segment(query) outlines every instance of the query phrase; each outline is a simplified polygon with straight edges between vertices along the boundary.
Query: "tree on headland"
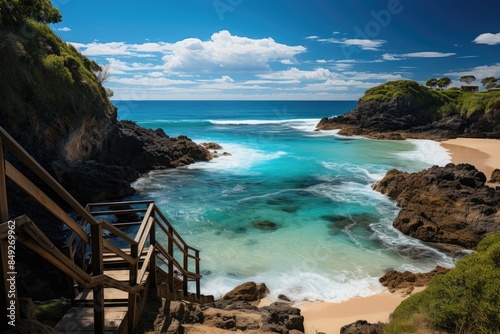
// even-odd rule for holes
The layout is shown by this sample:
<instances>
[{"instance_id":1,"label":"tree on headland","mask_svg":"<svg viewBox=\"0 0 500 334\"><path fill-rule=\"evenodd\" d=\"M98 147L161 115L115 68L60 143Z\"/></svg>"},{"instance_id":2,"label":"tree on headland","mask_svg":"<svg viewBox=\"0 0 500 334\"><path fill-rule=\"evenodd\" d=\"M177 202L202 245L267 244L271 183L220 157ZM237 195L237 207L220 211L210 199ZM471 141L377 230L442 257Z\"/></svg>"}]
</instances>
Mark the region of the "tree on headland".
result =
<instances>
[{"instance_id":1,"label":"tree on headland","mask_svg":"<svg viewBox=\"0 0 500 334\"><path fill-rule=\"evenodd\" d=\"M476 77L472 75L465 75L463 76L458 80L467 84L471 84L472 82L476 80Z\"/></svg>"},{"instance_id":2,"label":"tree on headland","mask_svg":"<svg viewBox=\"0 0 500 334\"><path fill-rule=\"evenodd\" d=\"M446 89L451 83L452 82L450 78L446 77L445 77L438 80L437 81L437 86L441 89Z\"/></svg>"},{"instance_id":3,"label":"tree on headland","mask_svg":"<svg viewBox=\"0 0 500 334\"><path fill-rule=\"evenodd\" d=\"M437 85L438 80L436 78L432 78L428 80L427 80L425 84L427 86L432 89L434 89Z\"/></svg>"},{"instance_id":4,"label":"tree on headland","mask_svg":"<svg viewBox=\"0 0 500 334\"><path fill-rule=\"evenodd\" d=\"M28 18L42 23L56 23L61 22L62 17L57 8L52 7L51 0L0 0L0 26L21 26Z\"/></svg>"},{"instance_id":5,"label":"tree on headland","mask_svg":"<svg viewBox=\"0 0 500 334\"><path fill-rule=\"evenodd\" d=\"M482 78L481 82L485 88L486 89L488 90L494 88L500 88L500 78L491 77L487 77L483 79Z\"/></svg>"}]
</instances>

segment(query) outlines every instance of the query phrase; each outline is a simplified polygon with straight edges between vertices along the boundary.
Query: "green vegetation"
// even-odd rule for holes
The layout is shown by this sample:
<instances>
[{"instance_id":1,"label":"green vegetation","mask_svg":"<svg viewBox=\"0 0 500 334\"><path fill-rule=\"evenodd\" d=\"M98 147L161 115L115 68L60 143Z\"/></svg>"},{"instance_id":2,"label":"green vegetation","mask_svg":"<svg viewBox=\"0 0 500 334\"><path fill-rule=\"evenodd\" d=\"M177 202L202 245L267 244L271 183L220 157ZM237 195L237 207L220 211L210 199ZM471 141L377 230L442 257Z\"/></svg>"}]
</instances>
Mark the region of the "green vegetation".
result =
<instances>
[{"instance_id":1,"label":"green vegetation","mask_svg":"<svg viewBox=\"0 0 500 334\"><path fill-rule=\"evenodd\" d=\"M116 118L116 110L107 97L113 93L105 90L95 75L103 70L98 64L81 55L74 47L64 42L47 26L46 22L56 22L61 18L56 9L52 8L49 1L43 0L24 1L0 0L0 62L0 117L7 120L14 131L41 129L50 125L53 129L59 126L53 123L58 119L76 120L88 115L95 115L99 118ZM17 8L20 12L13 13ZM61 132L65 131L61 126Z\"/></svg>"},{"instance_id":2,"label":"green vegetation","mask_svg":"<svg viewBox=\"0 0 500 334\"><path fill-rule=\"evenodd\" d=\"M481 82L485 88L489 90L490 89L500 88L500 78L491 77L487 77L483 79L482 78Z\"/></svg>"},{"instance_id":3,"label":"green vegetation","mask_svg":"<svg viewBox=\"0 0 500 334\"><path fill-rule=\"evenodd\" d=\"M470 84L477 79L476 78L476 77L472 75L465 75L460 78L460 81L466 83L466 84Z\"/></svg>"},{"instance_id":4,"label":"green vegetation","mask_svg":"<svg viewBox=\"0 0 500 334\"><path fill-rule=\"evenodd\" d=\"M490 113L495 110L500 110L500 91L487 91L465 92L458 90L435 90L421 85L414 81L406 80L388 82L372 88L366 91L365 95L361 97L360 102L366 102L374 100L381 102L388 102L396 98L405 98L413 103L414 109L424 114L429 115L434 120L438 120L444 117L457 114L467 117L473 117L477 115ZM430 86L437 85L438 79L429 79L426 85Z\"/></svg>"},{"instance_id":5,"label":"green vegetation","mask_svg":"<svg viewBox=\"0 0 500 334\"><path fill-rule=\"evenodd\" d=\"M35 313L37 320L42 323L49 326L54 327L59 321L66 313L71 307L71 302L66 300L50 300L36 306Z\"/></svg>"},{"instance_id":6,"label":"green vegetation","mask_svg":"<svg viewBox=\"0 0 500 334\"><path fill-rule=\"evenodd\" d=\"M485 238L478 246L476 252L458 261L457 266L445 275L437 276L424 291L414 295L402 302L392 315L391 320L385 327L385 332L389 334L422 332L424 330L434 331L439 330L456 333L489 333L500 333L500 231Z\"/></svg>"}]
</instances>

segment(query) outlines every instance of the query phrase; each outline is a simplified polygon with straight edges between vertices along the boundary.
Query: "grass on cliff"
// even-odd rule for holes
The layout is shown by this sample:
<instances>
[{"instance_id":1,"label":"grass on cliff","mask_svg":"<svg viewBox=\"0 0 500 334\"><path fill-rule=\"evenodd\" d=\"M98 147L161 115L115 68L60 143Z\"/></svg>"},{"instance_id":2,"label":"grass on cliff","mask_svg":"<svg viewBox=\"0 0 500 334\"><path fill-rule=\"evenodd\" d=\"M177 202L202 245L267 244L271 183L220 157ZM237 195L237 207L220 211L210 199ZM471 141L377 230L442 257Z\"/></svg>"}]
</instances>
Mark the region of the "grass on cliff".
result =
<instances>
[{"instance_id":1,"label":"grass on cliff","mask_svg":"<svg viewBox=\"0 0 500 334\"><path fill-rule=\"evenodd\" d=\"M64 42L45 24L27 18L21 25L7 26L0 26L0 91L0 114L8 119L10 124L23 126L25 122L34 122L34 114L39 122L53 123L54 114L73 115L84 114L90 110L96 113L102 112L109 117L116 117L116 110L107 98L105 90L97 80L95 72L100 70L99 65L83 56L71 45Z\"/></svg>"},{"instance_id":2,"label":"grass on cliff","mask_svg":"<svg viewBox=\"0 0 500 334\"><path fill-rule=\"evenodd\" d=\"M458 261L456 267L445 275L441 275L432 280L425 290L408 298L393 313L390 321L385 328L386 334L416 333L424 330L452 332L452 333L485 334L500 333L500 231L485 238L478 246L476 252Z\"/></svg>"},{"instance_id":3,"label":"grass on cliff","mask_svg":"<svg viewBox=\"0 0 500 334\"><path fill-rule=\"evenodd\" d=\"M400 80L385 83L367 90L364 95L359 101L364 102L372 101L387 102L399 97L403 97L414 100L420 112L433 114L433 119L437 120L450 115L459 114L465 117L473 117L476 115L489 113L500 109L500 91L463 92L456 90L433 90L410 80Z\"/></svg>"}]
</instances>

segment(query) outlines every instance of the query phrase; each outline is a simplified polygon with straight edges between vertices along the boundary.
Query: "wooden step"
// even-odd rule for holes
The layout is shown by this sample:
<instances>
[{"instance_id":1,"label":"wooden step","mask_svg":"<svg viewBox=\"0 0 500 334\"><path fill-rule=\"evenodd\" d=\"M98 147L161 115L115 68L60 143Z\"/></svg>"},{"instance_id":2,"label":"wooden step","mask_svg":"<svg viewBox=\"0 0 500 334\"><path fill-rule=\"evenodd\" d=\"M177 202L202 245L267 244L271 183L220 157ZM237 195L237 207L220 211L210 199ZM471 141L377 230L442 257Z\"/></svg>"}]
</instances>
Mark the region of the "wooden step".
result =
<instances>
[{"instance_id":1,"label":"wooden step","mask_svg":"<svg viewBox=\"0 0 500 334\"><path fill-rule=\"evenodd\" d=\"M94 312L92 306L77 306L70 309L62 319L56 324L55 329L62 333L75 332L86 334L95 333L94 328ZM126 320L128 309L126 306L105 306L104 312L105 316L105 333L112 334L118 334L127 332L127 320Z\"/></svg>"}]
</instances>

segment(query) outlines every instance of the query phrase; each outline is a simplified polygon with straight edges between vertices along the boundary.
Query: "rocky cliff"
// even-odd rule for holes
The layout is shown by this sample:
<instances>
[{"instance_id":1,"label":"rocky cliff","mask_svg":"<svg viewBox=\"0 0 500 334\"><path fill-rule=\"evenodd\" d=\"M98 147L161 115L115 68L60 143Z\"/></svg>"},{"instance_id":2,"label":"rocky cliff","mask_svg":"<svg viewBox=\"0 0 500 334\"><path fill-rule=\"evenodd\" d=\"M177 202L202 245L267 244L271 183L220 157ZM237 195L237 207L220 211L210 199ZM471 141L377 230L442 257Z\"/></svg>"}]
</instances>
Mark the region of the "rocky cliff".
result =
<instances>
[{"instance_id":1,"label":"rocky cliff","mask_svg":"<svg viewBox=\"0 0 500 334\"><path fill-rule=\"evenodd\" d=\"M472 249L486 236L500 229L500 186L495 189L485 185L486 179L484 174L468 164L461 164L455 165L451 163L444 167L435 166L417 173L407 173L395 169L388 172L385 177L374 185L374 189L396 200L401 209L393 224L399 230L405 234L427 242L457 245L467 248Z\"/></svg>"},{"instance_id":2,"label":"rocky cliff","mask_svg":"<svg viewBox=\"0 0 500 334\"><path fill-rule=\"evenodd\" d=\"M340 129L340 135L360 135L380 139L392 139L415 138L443 139L461 136L468 137L500 138L500 92L495 91L487 92L462 92L454 90L444 91L432 90L413 81L404 80L389 82L369 89L359 101L357 108L344 115L331 118L323 118L316 127L320 130Z\"/></svg>"}]
</instances>

